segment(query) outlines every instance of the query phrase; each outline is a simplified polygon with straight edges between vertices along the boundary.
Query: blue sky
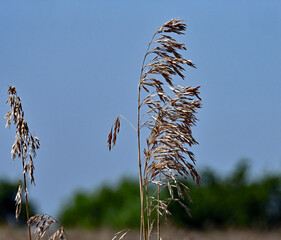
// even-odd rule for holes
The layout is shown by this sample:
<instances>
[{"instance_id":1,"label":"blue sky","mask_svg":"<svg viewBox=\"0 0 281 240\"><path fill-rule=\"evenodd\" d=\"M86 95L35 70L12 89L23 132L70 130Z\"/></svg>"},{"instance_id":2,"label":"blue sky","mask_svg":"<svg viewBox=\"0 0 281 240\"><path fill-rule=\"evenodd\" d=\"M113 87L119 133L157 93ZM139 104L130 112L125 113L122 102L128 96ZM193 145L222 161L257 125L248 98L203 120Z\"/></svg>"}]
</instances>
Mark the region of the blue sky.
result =
<instances>
[{"instance_id":1,"label":"blue sky","mask_svg":"<svg viewBox=\"0 0 281 240\"><path fill-rule=\"evenodd\" d=\"M0 177L6 177L14 180L21 177L20 161L13 162L10 155L10 150L14 140L14 128L5 129L4 115L9 109L6 103L8 85L15 85L19 95L23 100L25 116L31 130L36 132L41 142L41 146L35 164L36 170L35 175L36 187L30 187L30 195L37 203L41 211L55 215L62 204L70 198L73 191L80 189L92 189L106 182L114 183L124 175L137 175L137 162L136 133L126 122L121 122L121 131L116 147L109 153L107 149L106 142L111 125L118 114L124 115L134 124L136 123L137 87L142 60L148 43L156 29L168 20L176 17L187 20L188 29L185 36L178 38L188 46L183 56L197 64L198 69L187 69L185 84L195 86L200 85L203 108L198 112L199 123L194 129L194 135L200 145L193 148L196 155L199 168L208 166L223 174L228 174L240 158L249 158L254 175L281 170L281 109L280 105L281 73L280 67L281 59L281 8L280 1L196 1L63 1L0 1L0 116L0 152L1 160Z\"/></svg>"}]
</instances>

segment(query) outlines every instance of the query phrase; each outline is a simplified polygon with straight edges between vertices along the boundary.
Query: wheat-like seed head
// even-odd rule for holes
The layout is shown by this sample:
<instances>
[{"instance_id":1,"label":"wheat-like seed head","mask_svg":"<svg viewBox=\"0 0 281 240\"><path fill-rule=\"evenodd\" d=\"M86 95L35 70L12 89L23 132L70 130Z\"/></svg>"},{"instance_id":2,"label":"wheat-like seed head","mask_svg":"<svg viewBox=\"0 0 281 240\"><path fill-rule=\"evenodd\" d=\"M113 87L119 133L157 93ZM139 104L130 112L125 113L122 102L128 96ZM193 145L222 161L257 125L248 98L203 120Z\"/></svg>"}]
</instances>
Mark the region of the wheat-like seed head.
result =
<instances>
[{"instance_id":1,"label":"wheat-like seed head","mask_svg":"<svg viewBox=\"0 0 281 240\"><path fill-rule=\"evenodd\" d=\"M171 34L182 35L187 28L183 20L172 19L157 30L149 44L148 49L144 57L138 89L138 116L137 123L138 151L139 173L140 189L141 211L141 230L140 239L142 235L146 240L146 230L144 218L144 188L146 192L146 207L148 231L148 235L150 236L153 224L148 223L153 209L158 212L158 219L160 215L169 215L168 205L170 201L177 201L190 214L188 209L183 202L186 196L189 200L188 187L179 180L181 179L187 179L190 175L196 183L200 184L200 177L195 168L195 157L190 148L198 142L192 137L192 128L196 123L197 119L195 115L197 111L201 106L201 99L199 96L199 87L183 86L176 84L174 77L184 80L185 77L183 73L185 65L196 68L194 64L189 60L183 58L179 51L186 50L185 45L177 41ZM108 142L109 151L115 145L117 133L119 133L120 125L119 116L115 122L108 136ZM146 147L144 150L144 161L141 161L140 146L140 130L144 127L148 127L150 133L146 140ZM160 191L165 187L169 188L170 198L166 199L160 199ZM157 186L156 194L149 196L148 189L151 183ZM160 234L160 222L158 221L158 231ZM139 117L142 112L142 118Z\"/></svg>"},{"instance_id":2,"label":"wheat-like seed head","mask_svg":"<svg viewBox=\"0 0 281 240\"><path fill-rule=\"evenodd\" d=\"M37 214L35 215L29 219L28 224L35 226L35 230L36 240L39 240L44 237L44 236L49 229L50 229L51 225L55 224L59 225L58 221L49 215L45 214ZM53 240L57 239L66 240L67 238L65 233L63 227L59 227L59 228L50 238L49 236L49 240Z\"/></svg>"},{"instance_id":3,"label":"wheat-like seed head","mask_svg":"<svg viewBox=\"0 0 281 240\"><path fill-rule=\"evenodd\" d=\"M153 183L162 188L166 186L169 190L171 198L164 200L149 198L148 206L157 201L158 207L162 210L161 214L169 214L167 207L167 203L171 200L178 201L187 210L186 206L182 203L180 199L184 199L184 191L188 197L187 187L182 184L179 179L180 177L186 179L190 175L199 185L200 181L200 177L195 168L195 156L189 148L198 142L193 138L191 129L196 123L197 119L195 116L197 109L201 107L201 100L199 96L199 87L185 87L174 83L174 75L184 80L184 64L195 68L195 66L190 60L184 59L178 51L186 49L184 44L178 42L169 34L181 34L185 31L186 27L182 20L174 19L165 24L156 31L146 54L140 80L140 87L147 92L141 103L140 107L146 109L144 114L147 118L146 124L150 130L150 134L147 139L147 145L144 151L145 158L144 179L145 184ZM151 55L151 60L146 64L147 57ZM174 196L174 189L177 193L177 197ZM191 162L186 159L187 155ZM157 45L152 48L152 44Z\"/></svg>"},{"instance_id":4,"label":"wheat-like seed head","mask_svg":"<svg viewBox=\"0 0 281 240\"><path fill-rule=\"evenodd\" d=\"M16 220L18 220L21 212L22 206L22 187L21 180L20 182L17 193L15 198L16 212Z\"/></svg>"},{"instance_id":5,"label":"wheat-like seed head","mask_svg":"<svg viewBox=\"0 0 281 240\"><path fill-rule=\"evenodd\" d=\"M24 181L20 182L16 196L15 200L16 204L16 219L18 220L21 212L22 204L22 191L24 188L26 204L27 220L29 235L29 239L31 240L31 236L30 225L35 225L35 232L37 240L41 239L49 229L52 224L54 223L58 224L58 221L52 217L46 214L38 214L30 218L29 219L28 202L28 198L27 196L28 192L26 184L26 174L30 175L31 183L35 184L34 175L34 165L33 160L36 156L36 151L40 146L39 139L31 134L30 134L28 126L24 118L24 113L22 109L21 99L17 95L16 88L13 86L9 86L8 91L9 97L6 103L10 104L11 110L5 115L5 119L7 119L6 127L11 125L12 120L16 127L16 139L12 147L12 158L15 159L16 157L21 158L23 167L23 171ZM62 239L60 240L67 239L63 228L61 226L48 240Z\"/></svg>"},{"instance_id":6,"label":"wheat-like seed head","mask_svg":"<svg viewBox=\"0 0 281 240\"><path fill-rule=\"evenodd\" d=\"M115 119L114 126L112 126L110 133L109 132L107 143L109 150L111 150L112 146L114 146L116 142L117 138L117 134L119 133L120 129L120 120L119 116ZM112 134L113 132L113 136Z\"/></svg>"},{"instance_id":7,"label":"wheat-like seed head","mask_svg":"<svg viewBox=\"0 0 281 240\"><path fill-rule=\"evenodd\" d=\"M35 184L34 173L34 169L35 169L33 160L36 156L36 151L40 146L39 139L31 134L29 130L28 125L24 118L24 113L22 109L21 98L17 96L16 88L13 86L9 86L8 90L9 98L5 103L10 104L10 108L9 112L5 115L5 119L7 119L6 127L10 126L13 121L16 127L16 132L15 141L12 146L11 154L13 159L17 157L21 159L22 161L24 179L23 184L20 180L20 183L15 200L16 202L16 219L18 220L21 212L22 204L22 189L24 190L25 194L27 213L27 219L29 218L28 205L28 200L27 196L28 192L26 182L26 174L30 176L31 183Z\"/></svg>"},{"instance_id":8,"label":"wheat-like seed head","mask_svg":"<svg viewBox=\"0 0 281 240\"><path fill-rule=\"evenodd\" d=\"M21 98L17 96L16 88L13 86L9 86L8 91L9 97L6 103L10 105L10 111L5 115L5 119L7 119L6 127L10 126L12 120L16 127L16 138L11 150L12 158L14 159L17 157L22 159L23 165L23 174L27 173L30 177L31 183L35 184L34 173L34 165L33 160L36 156L36 150L40 147L40 143L37 137L32 135L29 130L28 125L24 118L24 112L22 109Z\"/></svg>"},{"instance_id":9,"label":"wheat-like seed head","mask_svg":"<svg viewBox=\"0 0 281 240\"><path fill-rule=\"evenodd\" d=\"M114 240L118 240L116 239L121 240L125 239L124 238L130 230L131 229L125 229L120 231L114 234L116 235L111 239Z\"/></svg>"}]
</instances>

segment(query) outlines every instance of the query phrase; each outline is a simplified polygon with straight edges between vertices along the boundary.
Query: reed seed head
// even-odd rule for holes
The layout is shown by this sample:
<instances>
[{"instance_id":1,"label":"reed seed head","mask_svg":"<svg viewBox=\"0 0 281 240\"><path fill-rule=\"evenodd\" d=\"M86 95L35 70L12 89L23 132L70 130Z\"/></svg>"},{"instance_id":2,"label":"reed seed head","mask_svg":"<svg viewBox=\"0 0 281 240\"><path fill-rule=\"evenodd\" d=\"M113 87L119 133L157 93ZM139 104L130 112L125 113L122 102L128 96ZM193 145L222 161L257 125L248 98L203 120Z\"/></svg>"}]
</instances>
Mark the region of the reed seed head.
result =
<instances>
[{"instance_id":1,"label":"reed seed head","mask_svg":"<svg viewBox=\"0 0 281 240\"><path fill-rule=\"evenodd\" d=\"M16 132L15 141L12 146L11 154L13 159L17 157L22 159L23 165L23 173L30 175L31 183L35 184L34 173L34 169L35 169L33 160L36 156L36 150L40 147L40 143L38 138L30 133L28 125L24 118L24 112L22 108L21 98L17 96L17 92L15 86L9 86L8 91L9 97L6 103L10 105L10 109L8 113L4 116L6 120L7 118L6 127L10 126L13 121L16 127Z\"/></svg>"},{"instance_id":2,"label":"reed seed head","mask_svg":"<svg viewBox=\"0 0 281 240\"><path fill-rule=\"evenodd\" d=\"M185 185L181 183L180 179L187 179L190 175L196 183L200 184L200 177L195 168L196 159L190 148L194 145L199 143L192 137L192 128L196 123L197 119L195 115L197 111L201 106L201 99L199 96L199 87L183 86L176 84L175 76L183 80L185 77L183 73L185 70L184 66L196 67L190 60L184 59L179 51L187 49L184 44L178 42L175 38L170 35L174 34L179 35L184 34L186 26L183 20L174 19L161 26L156 32L152 40L149 44L149 48L145 55L145 58L140 79L140 86L146 93L142 100L140 107L144 109L144 115L146 118L146 126L148 126L150 133L146 141L147 145L144 150L145 164L143 175L145 185L152 183L162 187L168 187L170 194L170 198L165 200L150 198L148 205L157 202L158 206L157 211L162 210L161 214L168 215L167 205L170 200L178 201L189 213L188 209L182 202L186 194L189 199L188 189ZM148 60L150 55L150 62Z\"/></svg>"},{"instance_id":3,"label":"reed seed head","mask_svg":"<svg viewBox=\"0 0 281 240\"><path fill-rule=\"evenodd\" d=\"M18 220L21 212L22 206L22 187L21 180L20 182L17 193L15 198L16 212L16 220Z\"/></svg>"},{"instance_id":4,"label":"reed seed head","mask_svg":"<svg viewBox=\"0 0 281 240\"><path fill-rule=\"evenodd\" d=\"M117 134L119 133L120 129L120 120L119 116L118 116L115 121L114 124L111 129L110 134L109 132L107 143L109 150L111 150L111 148L115 145L117 138Z\"/></svg>"},{"instance_id":5,"label":"reed seed head","mask_svg":"<svg viewBox=\"0 0 281 240\"><path fill-rule=\"evenodd\" d=\"M44 237L48 230L50 229L51 225L55 224L59 225L58 221L51 216L46 214L36 214L29 219L28 224L35 227L35 228L34 232L36 236L36 240L39 240ZM64 231L63 227L59 227L59 229L48 239L51 240L59 239L63 240L67 239L66 235Z\"/></svg>"}]
</instances>

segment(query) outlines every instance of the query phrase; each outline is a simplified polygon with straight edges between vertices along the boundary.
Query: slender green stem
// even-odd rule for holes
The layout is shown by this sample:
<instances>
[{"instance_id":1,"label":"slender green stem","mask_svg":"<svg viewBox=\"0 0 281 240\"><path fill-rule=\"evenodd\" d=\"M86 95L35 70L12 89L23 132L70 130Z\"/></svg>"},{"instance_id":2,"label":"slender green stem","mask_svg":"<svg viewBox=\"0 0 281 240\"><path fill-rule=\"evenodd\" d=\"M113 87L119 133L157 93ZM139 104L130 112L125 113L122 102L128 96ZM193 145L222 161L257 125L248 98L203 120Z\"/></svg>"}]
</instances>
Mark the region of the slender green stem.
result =
<instances>
[{"instance_id":1,"label":"slender green stem","mask_svg":"<svg viewBox=\"0 0 281 240\"><path fill-rule=\"evenodd\" d=\"M29 221L29 207L27 193L26 178L25 172L24 174L24 185L25 195L26 209L26 213L27 221ZM29 222L28 224L28 230L29 240L33 239L31 237L31 230Z\"/></svg>"},{"instance_id":2,"label":"slender green stem","mask_svg":"<svg viewBox=\"0 0 281 240\"><path fill-rule=\"evenodd\" d=\"M141 96L141 81L143 77L143 72L145 68L145 63L147 55L150 53L149 50L154 38L158 33L159 29L154 33L154 34L151 41L149 43L142 64L140 77L140 81L138 87L138 99L137 128L138 149L138 153L139 173L139 178L140 190L141 210L141 223L140 236L140 240L141 240L142 236L144 240L148 239L147 238L146 231L145 219L144 200L144 187L142 173L142 167L140 149L140 120Z\"/></svg>"},{"instance_id":3,"label":"slender green stem","mask_svg":"<svg viewBox=\"0 0 281 240\"><path fill-rule=\"evenodd\" d=\"M142 63L141 74L141 78L143 74L143 70L145 69L145 64L144 66L146 59L146 57L152 52L149 52L149 50L154 38L158 33L158 32L159 28L154 34L151 40L148 45L147 50Z\"/></svg>"},{"instance_id":4,"label":"slender green stem","mask_svg":"<svg viewBox=\"0 0 281 240\"><path fill-rule=\"evenodd\" d=\"M23 186L25 193L25 197L26 209L26 213L27 223L29 220L29 210L28 197L27 195L28 193L26 181L25 167L25 159L23 155L23 149L21 146L21 154L23 170L24 186ZM28 225L28 232L29 240L32 240L31 234L31 230L29 222ZM22 138L22 136L20 133L20 137Z\"/></svg>"},{"instance_id":5,"label":"slender green stem","mask_svg":"<svg viewBox=\"0 0 281 240\"><path fill-rule=\"evenodd\" d=\"M150 220L149 213L150 209L148 208L150 208L149 204L148 193L148 186L146 182L145 184L145 188L146 204L147 211L146 212L147 224L148 240L150 239L150 235L151 231L150 226Z\"/></svg>"},{"instance_id":6,"label":"slender green stem","mask_svg":"<svg viewBox=\"0 0 281 240\"><path fill-rule=\"evenodd\" d=\"M128 119L121 115L118 116L122 118L136 131L138 130L135 128L135 127Z\"/></svg>"},{"instance_id":7,"label":"slender green stem","mask_svg":"<svg viewBox=\"0 0 281 240\"><path fill-rule=\"evenodd\" d=\"M141 240L141 236L143 235L143 239L146 240L146 231L144 215L144 195L143 190L144 190L142 174L141 153L140 155L140 94L141 86L139 83L138 96L138 110L137 129L138 147L138 154L139 172L139 176L140 192L141 210L141 227L140 240Z\"/></svg>"},{"instance_id":8,"label":"slender green stem","mask_svg":"<svg viewBox=\"0 0 281 240\"><path fill-rule=\"evenodd\" d=\"M158 183L158 196L157 211L158 209L157 214L157 239L160 240L160 201L159 203L160 199L160 186ZM161 181L160 174L159 172L159 182Z\"/></svg>"},{"instance_id":9,"label":"slender green stem","mask_svg":"<svg viewBox=\"0 0 281 240\"><path fill-rule=\"evenodd\" d=\"M24 171L23 175L24 181L23 185L24 183L23 189L24 187L25 195L26 210L26 214L27 222L28 222L30 217L29 216L29 207L28 198L27 193L28 195L26 180L26 175ZM28 225L28 232L29 240L32 240L31 234L31 230L29 222ZM24 165L25 163L23 155L23 151L21 148L21 155L22 159L23 171L25 166Z\"/></svg>"}]
</instances>

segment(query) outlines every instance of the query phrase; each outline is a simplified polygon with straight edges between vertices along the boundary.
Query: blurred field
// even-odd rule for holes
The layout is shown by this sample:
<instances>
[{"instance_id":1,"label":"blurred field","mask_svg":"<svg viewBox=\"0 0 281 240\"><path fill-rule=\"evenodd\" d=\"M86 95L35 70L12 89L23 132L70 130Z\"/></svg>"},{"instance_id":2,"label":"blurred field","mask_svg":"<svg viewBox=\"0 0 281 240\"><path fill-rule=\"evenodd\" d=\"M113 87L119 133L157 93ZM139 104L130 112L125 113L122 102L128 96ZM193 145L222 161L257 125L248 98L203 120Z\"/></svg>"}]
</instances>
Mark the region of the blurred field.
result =
<instances>
[{"instance_id":1,"label":"blurred field","mask_svg":"<svg viewBox=\"0 0 281 240\"><path fill-rule=\"evenodd\" d=\"M226 230L220 230L198 231L188 231L180 229L171 228L163 229L162 239L165 240L230 240L277 240L281 239L281 229L274 230L270 231L246 230L236 230L232 229ZM110 240L114 237L114 232L109 230L104 229L92 231L90 230L66 229L67 233L70 240ZM27 236L24 229L15 229L1 226L0 229L0 240L26 240ZM130 231L124 240L138 240L138 232L134 231Z\"/></svg>"}]
</instances>

